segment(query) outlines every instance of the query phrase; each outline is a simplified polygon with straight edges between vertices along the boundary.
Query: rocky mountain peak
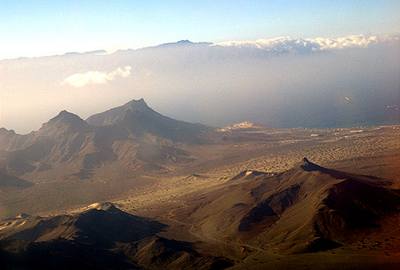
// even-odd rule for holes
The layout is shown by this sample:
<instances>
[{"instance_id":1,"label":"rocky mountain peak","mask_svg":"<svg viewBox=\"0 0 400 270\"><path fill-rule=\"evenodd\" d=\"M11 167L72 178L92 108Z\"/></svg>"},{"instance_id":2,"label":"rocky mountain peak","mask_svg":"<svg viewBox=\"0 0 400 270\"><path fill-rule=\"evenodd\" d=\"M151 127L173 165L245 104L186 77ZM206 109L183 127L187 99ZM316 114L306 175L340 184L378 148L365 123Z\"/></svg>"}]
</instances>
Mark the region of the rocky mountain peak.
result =
<instances>
[{"instance_id":1,"label":"rocky mountain peak","mask_svg":"<svg viewBox=\"0 0 400 270\"><path fill-rule=\"evenodd\" d=\"M305 157L304 157L300 166L303 170L308 171L326 171L326 169L310 161Z\"/></svg>"},{"instance_id":2,"label":"rocky mountain peak","mask_svg":"<svg viewBox=\"0 0 400 270\"><path fill-rule=\"evenodd\" d=\"M42 126L41 130L55 129L56 130L62 130L66 128L69 129L76 131L80 131L88 129L89 127L87 123L77 115L69 112L65 110L62 110L58 115L51 119L46 123Z\"/></svg>"},{"instance_id":3,"label":"rocky mountain peak","mask_svg":"<svg viewBox=\"0 0 400 270\"><path fill-rule=\"evenodd\" d=\"M123 105L123 108L127 110L140 111L148 110L150 109L147 104L142 97L141 99L137 100L132 100L127 103Z\"/></svg>"}]
</instances>

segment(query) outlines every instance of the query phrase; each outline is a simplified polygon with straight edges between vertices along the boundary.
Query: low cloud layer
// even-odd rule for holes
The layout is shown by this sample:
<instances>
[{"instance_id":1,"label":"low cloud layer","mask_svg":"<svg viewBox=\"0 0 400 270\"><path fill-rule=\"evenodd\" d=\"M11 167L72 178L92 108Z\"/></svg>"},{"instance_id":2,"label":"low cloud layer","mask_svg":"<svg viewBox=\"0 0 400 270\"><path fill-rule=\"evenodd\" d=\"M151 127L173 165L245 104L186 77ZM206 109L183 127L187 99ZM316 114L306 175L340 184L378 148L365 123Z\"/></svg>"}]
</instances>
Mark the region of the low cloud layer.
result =
<instances>
[{"instance_id":1,"label":"low cloud layer","mask_svg":"<svg viewBox=\"0 0 400 270\"><path fill-rule=\"evenodd\" d=\"M67 85L78 88L94 84L105 84L118 78L125 78L131 75L131 66L126 66L124 67L120 67L110 72L90 71L82 73L77 73L69 76L63 80L62 85Z\"/></svg>"}]
</instances>

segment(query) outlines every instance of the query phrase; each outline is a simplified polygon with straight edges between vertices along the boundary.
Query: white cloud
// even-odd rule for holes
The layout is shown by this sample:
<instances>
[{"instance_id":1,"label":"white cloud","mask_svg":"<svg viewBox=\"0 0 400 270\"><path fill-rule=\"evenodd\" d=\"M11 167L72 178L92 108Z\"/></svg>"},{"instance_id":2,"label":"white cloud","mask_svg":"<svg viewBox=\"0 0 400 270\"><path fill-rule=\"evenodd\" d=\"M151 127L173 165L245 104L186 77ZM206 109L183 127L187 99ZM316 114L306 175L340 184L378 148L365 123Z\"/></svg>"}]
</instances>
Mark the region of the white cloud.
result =
<instances>
[{"instance_id":1,"label":"white cloud","mask_svg":"<svg viewBox=\"0 0 400 270\"><path fill-rule=\"evenodd\" d=\"M89 71L82 73L77 73L69 76L62 81L61 85L69 85L73 87L77 87L77 88L92 84L105 84L118 78L125 78L131 75L131 66L126 66L124 67L119 67L111 72Z\"/></svg>"},{"instance_id":2,"label":"white cloud","mask_svg":"<svg viewBox=\"0 0 400 270\"><path fill-rule=\"evenodd\" d=\"M352 103L352 99L349 97L345 96L344 99L345 99L347 103Z\"/></svg>"},{"instance_id":3,"label":"white cloud","mask_svg":"<svg viewBox=\"0 0 400 270\"><path fill-rule=\"evenodd\" d=\"M226 41L214 44L212 45L227 47L252 48L261 49L272 52L285 52L318 51L339 49L352 48L365 48L371 45L384 42L396 41L400 40L398 36L381 36L351 35L349 36L334 38L324 38L320 37L314 38L301 38L297 39L289 37L280 37L265 39L233 41Z\"/></svg>"}]
</instances>

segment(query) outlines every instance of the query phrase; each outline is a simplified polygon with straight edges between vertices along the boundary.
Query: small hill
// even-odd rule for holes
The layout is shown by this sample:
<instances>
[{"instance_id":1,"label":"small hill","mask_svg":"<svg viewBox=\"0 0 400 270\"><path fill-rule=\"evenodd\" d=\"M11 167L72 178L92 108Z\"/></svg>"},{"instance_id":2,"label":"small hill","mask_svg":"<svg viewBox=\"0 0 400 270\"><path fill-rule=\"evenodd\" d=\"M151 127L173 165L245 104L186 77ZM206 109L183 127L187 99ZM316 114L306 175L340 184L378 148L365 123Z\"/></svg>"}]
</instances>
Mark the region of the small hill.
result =
<instances>
[{"instance_id":1,"label":"small hill","mask_svg":"<svg viewBox=\"0 0 400 270\"><path fill-rule=\"evenodd\" d=\"M28 217L18 226L4 226L0 232L0 238L3 240L10 240L17 239L26 245L33 242L52 241L60 239L105 247L113 246L113 242L127 242L136 241L155 234L165 227L163 224L132 215L122 211L109 202L88 207L85 211L70 215L62 215L51 217Z\"/></svg>"},{"instance_id":2,"label":"small hill","mask_svg":"<svg viewBox=\"0 0 400 270\"><path fill-rule=\"evenodd\" d=\"M10 268L27 269L38 268L77 269L91 268L100 269L188 269L198 265L198 269L211 269L216 265L224 266L217 269L222 269L232 264L228 260L200 254L194 250L191 244L163 238L155 235L166 227L164 224L129 214L120 210L114 205L110 203L100 203L88 206L84 211L73 214L48 217L39 217L25 215L3 221L0 225L0 257L3 267Z\"/></svg>"}]
</instances>

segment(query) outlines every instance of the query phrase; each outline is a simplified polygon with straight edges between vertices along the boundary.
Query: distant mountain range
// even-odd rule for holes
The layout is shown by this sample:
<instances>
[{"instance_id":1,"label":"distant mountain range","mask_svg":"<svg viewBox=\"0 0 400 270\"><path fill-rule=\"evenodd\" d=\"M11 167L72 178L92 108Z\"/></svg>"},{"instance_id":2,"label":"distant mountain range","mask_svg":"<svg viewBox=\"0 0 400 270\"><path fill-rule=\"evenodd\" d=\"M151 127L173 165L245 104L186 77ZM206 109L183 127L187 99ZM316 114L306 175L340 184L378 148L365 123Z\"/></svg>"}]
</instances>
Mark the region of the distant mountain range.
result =
<instances>
[{"instance_id":1,"label":"distant mountain range","mask_svg":"<svg viewBox=\"0 0 400 270\"><path fill-rule=\"evenodd\" d=\"M336 50L354 48L366 48L374 45L386 43L391 43L400 41L400 35L370 35L358 34L331 38L329 37L298 38L287 36L264 38L253 40L232 40L217 42L193 42L189 40L181 40L174 42L163 43L158 45L134 49L120 50L110 53L122 53L128 51L136 51L152 49L194 47L220 47L229 48L252 49L256 49L266 51L273 54L292 53L309 53L321 51ZM80 52L68 52L63 55L65 56L94 55L100 55L111 54L104 50L92 50L94 51ZM21 59L27 59L22 57Z\"/></svg>"}]
</instances>

